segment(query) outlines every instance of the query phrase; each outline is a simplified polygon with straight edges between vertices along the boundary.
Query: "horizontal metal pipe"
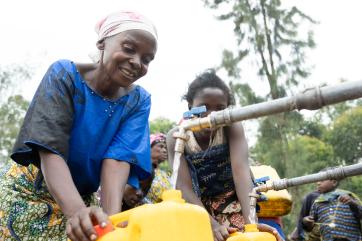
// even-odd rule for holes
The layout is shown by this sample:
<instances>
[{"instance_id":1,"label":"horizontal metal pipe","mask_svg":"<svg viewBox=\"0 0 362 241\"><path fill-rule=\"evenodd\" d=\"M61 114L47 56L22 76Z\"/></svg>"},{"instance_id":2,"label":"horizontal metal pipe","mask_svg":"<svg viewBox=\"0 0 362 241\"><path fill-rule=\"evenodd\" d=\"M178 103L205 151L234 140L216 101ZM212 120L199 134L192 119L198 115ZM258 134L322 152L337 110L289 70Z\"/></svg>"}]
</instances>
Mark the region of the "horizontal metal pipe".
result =
<instances>
[{"instance_id":1,"label":"horizontal metal pipe","mask_svg":"<svg viewBox=\"0 0 362 241\"><path fill-rule=\"evenodd\" d=\"M221 111L213 112L207 117L188 120L182 123L183 127L187 130L197 131L209 127L215 127L229 125L234 122L246 120L284 112L288 112L296 109L299 110L305 109L310 110L315 110L327 105L333 104L362 97L362 81L354 81L352 82L346 82L333 86L318 87L307 89L300 93L294 96L282 98L260 103L236 108L229 108Z\"/></svg>"},{"instance_id":2,"label":"horizontal metal pipe","mask_svg":"<svg viewBox=\"0 0 362 241\"><path fill-rule=\"evenodd\" d=\"M298 177L287 179L274 180L271 184L262 185L258 187L256 187L257 191L280 190L295 186L307 184L325 180L337 180L345 178L362 174L362 163L361 163L351 165L342 167L336 167L332 169L313 174Z\"/></svg>"}]
</instances>

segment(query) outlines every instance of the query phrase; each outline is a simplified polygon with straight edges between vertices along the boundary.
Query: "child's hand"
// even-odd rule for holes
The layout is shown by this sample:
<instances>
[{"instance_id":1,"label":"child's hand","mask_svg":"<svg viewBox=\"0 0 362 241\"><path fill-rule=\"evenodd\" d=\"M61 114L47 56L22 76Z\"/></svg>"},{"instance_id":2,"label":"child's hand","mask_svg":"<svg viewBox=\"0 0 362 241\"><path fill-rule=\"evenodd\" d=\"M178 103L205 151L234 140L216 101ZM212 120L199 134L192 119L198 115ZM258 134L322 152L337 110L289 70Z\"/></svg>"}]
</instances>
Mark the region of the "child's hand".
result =
<instances>
[{"instance_id":1,"label":"child's hand","mask_svg":"<svg viewBox=\"0 0 362 241\"><path fill-rule=\"evenodd\" d=\"M356 206L358 205L357 203L350 195L346 194L346 195L339 196L338 201L348 205Z\"/></svg>"},{"instance_id":2,"label":"child's hand","mask_svg":"<svg viewBox=\"0 0 362 241\"><path fill-rule=\"evenodd\" d=\"M212 219L211 221L213 232L214 237L214 241L224 241L229 237L229 233L228 228L224 227L226 226L221 225L215 220ZM229 231L235 231L233 230L229 229L231 230Z\"/></svg>"},{"instance_id":3,"label":"child's hand","mask_svg":"<svg viewBox=\"0 0 362 241\"><path fill-rule=\"evenodd\" d=\"M257 224L257 229L258 227L259 231L264 232L268 232L274 235L277 240L278 241L284 241L282 237L281 237L276 229L268 225L264 224Z\"/></svg>"},{"instance_id":4,"label":"child's hand","mask_svg":"<svg viewBox=\"0 0 362 241\"><path fill-rule=\"evenodd\" d=\"M97 239L97 235L93 225L99 224L102 228L106 226L108 222L108 217L101 208L92 206L94 207L86 207L79 210L70 217L67 221L66 228L66 232L69 238L73 241L93 241Z\"/></svg>"},{"instance_id":5,"label":"child's hand","mask_svg":"<svg viewBox=\"0 0 362 241\"><path fill-rule=\"evenodd\" d=\"M311 230L313 227L315 222L313 217L311 216L307 216L305 217L304 217L302 221L304 225L305 225L307 230Z\"/></svg>"}]
</instances>

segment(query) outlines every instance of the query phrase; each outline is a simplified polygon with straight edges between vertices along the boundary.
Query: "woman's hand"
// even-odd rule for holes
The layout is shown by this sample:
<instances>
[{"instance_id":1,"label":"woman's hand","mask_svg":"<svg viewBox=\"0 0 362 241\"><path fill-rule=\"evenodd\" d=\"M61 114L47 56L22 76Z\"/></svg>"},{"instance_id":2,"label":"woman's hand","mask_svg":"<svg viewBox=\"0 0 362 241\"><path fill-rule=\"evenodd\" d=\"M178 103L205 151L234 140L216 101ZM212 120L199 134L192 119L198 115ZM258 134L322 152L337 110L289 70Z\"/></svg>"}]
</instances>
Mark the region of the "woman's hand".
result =
<instances>
[{"instance_id":1,"label":"woman's hand","mask_svg":"<svg viewBox=\"0 0 362 241\"><path fill-rule=\"evenodd\" d=\"M73 241L92 241L97 239L97 234L93 226L98 225L103 228L106 227L109 221L108 216L104 213L102 209L98 207L93 206L91 207L86 207L79 210L72 215L67 221L66 228L66 232L69 238Z\"/></svg>"},{"instance_id":2,"label":"woman's hand","mask_svg":"<svg viewBox=\"0 0 362 241\"><path fill-rule=\"evenodd\" d=\"M284 240L279 234L277 230L277 229L274 228L268 225L264 224L257 224L257 227L259 231L263 232L267 232L273 234L277 240L278 241L284 241Z\"/></svg>"}]
</instances>

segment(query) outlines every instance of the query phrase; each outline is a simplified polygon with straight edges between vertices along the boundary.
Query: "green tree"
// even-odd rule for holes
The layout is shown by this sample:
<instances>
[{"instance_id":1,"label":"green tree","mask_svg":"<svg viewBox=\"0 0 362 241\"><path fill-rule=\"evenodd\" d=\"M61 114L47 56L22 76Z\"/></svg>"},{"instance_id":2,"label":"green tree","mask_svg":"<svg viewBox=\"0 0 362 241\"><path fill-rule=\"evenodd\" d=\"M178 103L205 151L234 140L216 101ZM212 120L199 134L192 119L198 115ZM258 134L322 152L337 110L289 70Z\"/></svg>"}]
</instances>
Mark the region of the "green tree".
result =
<instances>
[{"instance_id":1,"label":"green tree","mask_svg":"<svg viewBox=\"0 0 362 241\"><path fill-rule=\"evenodd\" d=\"M20 95L16 95L8 98L7 102L1 105L0 108L0 150L1 148L0 157L0 167L1 163L5 163L8 161L10 152L13 146L20 127L23 121L23 118L25 114L26 110L28 106L28 102Z\"/></svg>"},{"instance_id":2,"label":"green tree","mask_svg":"<svg viewBox=\"0 0 362 241\"><path fill-rule=\"evenodd\" d=\"M337 159L340 164L352 164L356 163L361 160L362 152L362 142L361 138L362 134L362 106L359 106L346 111L337 118L332 124L330 130L326 135L326 141L332 145L334 150L335 155Z\"/></svg>"},{"instance_id":3,"label":"green tree","mask_svg":"<svg viewBox=\"0 0 362 241\"><path fill-rule=\"evenodd\" d=\"M236 51L230 50L224 50L222 63L222 67L226 70L229 76L239 80L241 73L240 63L248 58L258 63L259 67L257 73L262 79L266 79L269 83L270 91L269 96L274 99L286 95L285 87L297 86L300 80L309 76L309 67L305 65L306 51L316 45L313 39L313 31L309 30L303 32L299 26L316 23L312 18L305 14L296 7L286 9L282 7L281 1L277 0L259 0L255 1L245 0L224 0L203 0L207 7L221 11L221 9L228 9L217 16L219 20L232 20L234 24L234 29L237 45Z\"/></svg>"},{"instance_id":4,"label":"green tree","mask_svg":"<svg viewBox=\"0 0 362 241\"><path fill-rule=\"evenodd\" d=\"M18 83L23 83L27 81L32 75L29 67L25 66L15 65L10 66L0 66L0 167L6 163L9 159L9 155L16 138L18 132L27 108L29 103L20 95L14 93L19 92Z\"/></svg>"},{"instance_id":5,"label":"green tree","mask_svg":"<svg viewBox=\"0 0 362 241\"><path fill-rule=\"evenodd\" d=\"M162 133L167 134L167 132L177 125L176 124L176 123L166 118L162 117L158 117L151 121L150 122L150 130L151 134L158 133Z\"/></svg>"}]
</instances>

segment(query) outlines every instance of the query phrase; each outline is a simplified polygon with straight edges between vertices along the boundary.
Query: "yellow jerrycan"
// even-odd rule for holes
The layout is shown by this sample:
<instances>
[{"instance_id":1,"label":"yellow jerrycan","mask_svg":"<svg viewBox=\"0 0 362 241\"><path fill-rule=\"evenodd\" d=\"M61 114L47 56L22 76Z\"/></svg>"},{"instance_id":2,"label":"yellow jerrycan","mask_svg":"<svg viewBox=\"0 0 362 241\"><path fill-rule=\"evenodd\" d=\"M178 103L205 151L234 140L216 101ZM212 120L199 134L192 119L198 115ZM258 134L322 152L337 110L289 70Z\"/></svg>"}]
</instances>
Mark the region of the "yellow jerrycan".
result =
<instances>
[{"instance_id":1,"label":"yellow jerrycan","mask_svg":"<svg viewBox=\"0 0 362 241\"><path fill-rule=\"evenodd\" d=\"M290 213L292 206L292 198L290 194L289 194L287 190L281 190L277 191L273 190L271 190L262 193L267 197L267 201L257 202L260 208L260 212L256 214L259 217L278 217L286 215ZM266 165L261 165L257 166L251 166L251 170L255 178L259 178L267 176L271 179L267 183L273 181L271 180L276 180L280 179L280 178L277 172L273 167Z\"/></svg>"},{"instance_id":2,"label":"yellow jerrycan","mask_svg":"<svg viewBox=\"0 0 362 241\"><path fill-rule=\"evenodd\" d=\"M245 227L245 232L241 233L242 232L236 232L230 235L230 237L226 240L229 241L276 241L276 240L275 236L270 233L266 232L259 232L259 231L256 224L246 224Z\"/></svg>"},{"instance_id":3,"label":"yellow jerrycan","mask_svg":"<svg viewBox=\"0 0 362 241\"><path fill-rule=\"evenodd\" d=\"M181 196L181 192L177 190L167 190L162 195L163 202L155 204L146 204L118 214L114 215L110 217L114 230L107 233L97 239L97 241L213 241L213 235L208 213L202 207L195 205L185 203ZM123 228L117 227L117 224L121 223L127 221L128 225Z\"/></svg>"}]
</instances>

